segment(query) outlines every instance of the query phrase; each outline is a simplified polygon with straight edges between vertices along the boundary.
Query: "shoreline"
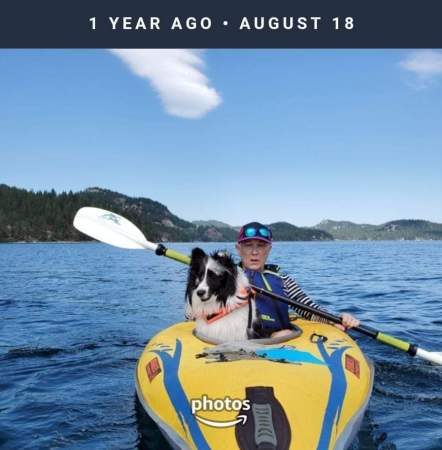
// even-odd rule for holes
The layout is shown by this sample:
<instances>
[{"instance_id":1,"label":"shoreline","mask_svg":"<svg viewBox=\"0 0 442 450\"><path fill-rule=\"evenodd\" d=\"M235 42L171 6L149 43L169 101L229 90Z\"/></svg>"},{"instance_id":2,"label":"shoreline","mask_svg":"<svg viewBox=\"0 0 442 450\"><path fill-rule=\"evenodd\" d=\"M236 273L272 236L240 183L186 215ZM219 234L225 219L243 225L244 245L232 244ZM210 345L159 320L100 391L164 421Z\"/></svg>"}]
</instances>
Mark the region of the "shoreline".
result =
<instances>
[{"instance_id":1,"label":"shoreline","mask_svg":"<svg viewBox=\"0 0 442 450\"><path fill-rule=\"evenodd\" d=\"M380 242L442 242L442 239L399 239L385 240L363 239L357 240L345 239L336 239L332 240L303 240L281 241L274 241L273 244L286 243L333 243L337 242L341 243L350 242L348 243L363 242L369 242L373 243ZM87 241L24 241L0 242L0 245L5 244L23 245L26 244L95 244L103 244L102 242L94 240L89 240ZM161 242L164 244L235 244L235 241L172 241L170 242Z\"/></svg>"}]
</instances>

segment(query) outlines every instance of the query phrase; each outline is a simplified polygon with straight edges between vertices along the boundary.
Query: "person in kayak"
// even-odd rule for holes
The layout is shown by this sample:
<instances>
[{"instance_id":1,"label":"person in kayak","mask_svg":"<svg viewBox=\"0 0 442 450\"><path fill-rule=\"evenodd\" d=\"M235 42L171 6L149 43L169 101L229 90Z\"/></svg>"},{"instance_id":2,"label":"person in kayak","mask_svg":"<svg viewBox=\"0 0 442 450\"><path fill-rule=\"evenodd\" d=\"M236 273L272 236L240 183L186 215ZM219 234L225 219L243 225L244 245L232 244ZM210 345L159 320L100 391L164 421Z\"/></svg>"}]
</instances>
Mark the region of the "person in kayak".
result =
<instances>
[{"instance_id":1,"label":"person in kayak","mask_svg":"<svg viewBox=\"0 0 442 450\"><path fill-rule=\"evenodd\" d=\"M270 228L258 222L251 222L240 228L236 245L236 249L241 259L240 265L243 269L251 284L260 287L317 309L322 309L303 292L295 280L287 275L279 272L279 266L266 263L272 247L272 232ZM262 336L269 336L273 337L282 336L290 333L290 326L288 305L259 294L255 297L260 319L260 328L257 332ZM345 330L359 325L359 320L347 313L341 314L342 324L333 324L339 328ZM295 313L305 319L323 322L329 321L306 311L294 308Z\"/></svg>"}]
</instances>

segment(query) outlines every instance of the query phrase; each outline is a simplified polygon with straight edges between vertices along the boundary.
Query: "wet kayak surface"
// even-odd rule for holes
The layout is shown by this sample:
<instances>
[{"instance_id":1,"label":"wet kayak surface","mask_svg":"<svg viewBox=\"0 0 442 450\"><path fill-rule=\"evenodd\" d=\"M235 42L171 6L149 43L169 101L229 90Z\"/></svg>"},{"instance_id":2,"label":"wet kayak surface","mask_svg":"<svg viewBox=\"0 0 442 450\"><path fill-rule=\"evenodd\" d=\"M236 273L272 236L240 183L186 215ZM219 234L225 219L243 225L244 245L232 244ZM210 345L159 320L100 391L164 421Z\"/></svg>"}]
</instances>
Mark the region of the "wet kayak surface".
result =
<instances>
[{"instance_id":1,"label":"wet kayak surface","mask_svg":"<svg viewBox=\"0 0 442 450\"><path fill-rule=\"evenodd\" d=\"M1 313L0 332L0 449L46 449L50 448L105 449L165 448L165 444L154 425L140 413L135 400L134 369L148 339L163 329L182 319L187 267L145 251L122 250L101 244L86 243L82 244L0 244L0 309ZM439 268L442 257L442 242L317 242L275 243L270 260L295 277L304 290L318 303L336 313L346 311L355 315L368 325L433 351L442 351L442 276ZM411 358L401 352L353 334L363 351L374 361L376 372L373 394L361 429L351 449L407 449L426 450L442 448L442 369ZM175 249L187 253L196 245L210 251L221 248L234 251L231 244L170 244Z\"/></svg>"}]
</instances>

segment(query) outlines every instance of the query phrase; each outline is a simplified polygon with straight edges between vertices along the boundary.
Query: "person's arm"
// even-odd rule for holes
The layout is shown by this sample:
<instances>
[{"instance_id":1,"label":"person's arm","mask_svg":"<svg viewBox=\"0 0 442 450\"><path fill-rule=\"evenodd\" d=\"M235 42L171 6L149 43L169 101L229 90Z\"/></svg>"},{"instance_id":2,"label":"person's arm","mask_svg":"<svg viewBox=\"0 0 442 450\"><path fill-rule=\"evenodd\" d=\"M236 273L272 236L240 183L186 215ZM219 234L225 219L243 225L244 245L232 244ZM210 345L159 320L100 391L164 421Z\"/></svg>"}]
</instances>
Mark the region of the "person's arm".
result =
<instances>
[{"instance_id":1,"label":"person's arm","mask_svg":"<svg viewBox=\"0 0 442 450\"><path fill-rule=\"evenodd\" d=\"M312 307L319 310L324 310L306 295L298 285L294 279L285 274L282 276L284 293L287 297L294 300ZM306 311L297 308L293 308L296 314L303 318L314 321L318 321L324 323L329 323L344 331L348 329L359 325L359 320L347 313L343 313L341 316L342 320L342 324L335 323Z\"/></svg>"},{"instance_id":2,"label":"person's arm","mask_svg":"<svg viewBox=\"0 0 442 450\"><path fill-rule=\"evenodd\" d=\"M285 295L289 298L301 303L319 310L321 310L320 306L316 304L313 300L309 298L307 294L305 294L295 280L283 273L281 276L283 283L283 287ZM295 313L301 317L310 320L328 323L326 319L306 311L299 308L293 308Z\"/></svg>"}]
</instances>

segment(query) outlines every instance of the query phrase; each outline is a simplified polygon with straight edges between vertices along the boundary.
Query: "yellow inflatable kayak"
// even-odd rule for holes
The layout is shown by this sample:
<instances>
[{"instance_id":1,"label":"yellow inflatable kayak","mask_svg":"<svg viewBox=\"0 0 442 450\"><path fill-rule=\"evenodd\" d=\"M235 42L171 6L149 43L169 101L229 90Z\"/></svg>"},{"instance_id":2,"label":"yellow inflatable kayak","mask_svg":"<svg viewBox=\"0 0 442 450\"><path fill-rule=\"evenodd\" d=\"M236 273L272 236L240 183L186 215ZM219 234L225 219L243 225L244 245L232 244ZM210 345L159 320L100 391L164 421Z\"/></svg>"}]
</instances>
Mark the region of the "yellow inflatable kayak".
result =
<instances>
[{"instance_id":1,"label":"yellow inflatable kayak","mask_svg":"<svg viewBox=\"0 0 442 450\"><path fill-rule=\"evenodd\" d=\"M373 366L349 335L330 325L298 319L294 322L294 332L288 341L256 340L217 345L209 343L194 334L194 322L179 323L159 333L151 339L138 362L136 370L136 388L141 405L159 427L172 447L185 449L260 450L318 450L345 449L350 445L358 430L371 393L373 380Z\"/></svg>"}]
</instances>

